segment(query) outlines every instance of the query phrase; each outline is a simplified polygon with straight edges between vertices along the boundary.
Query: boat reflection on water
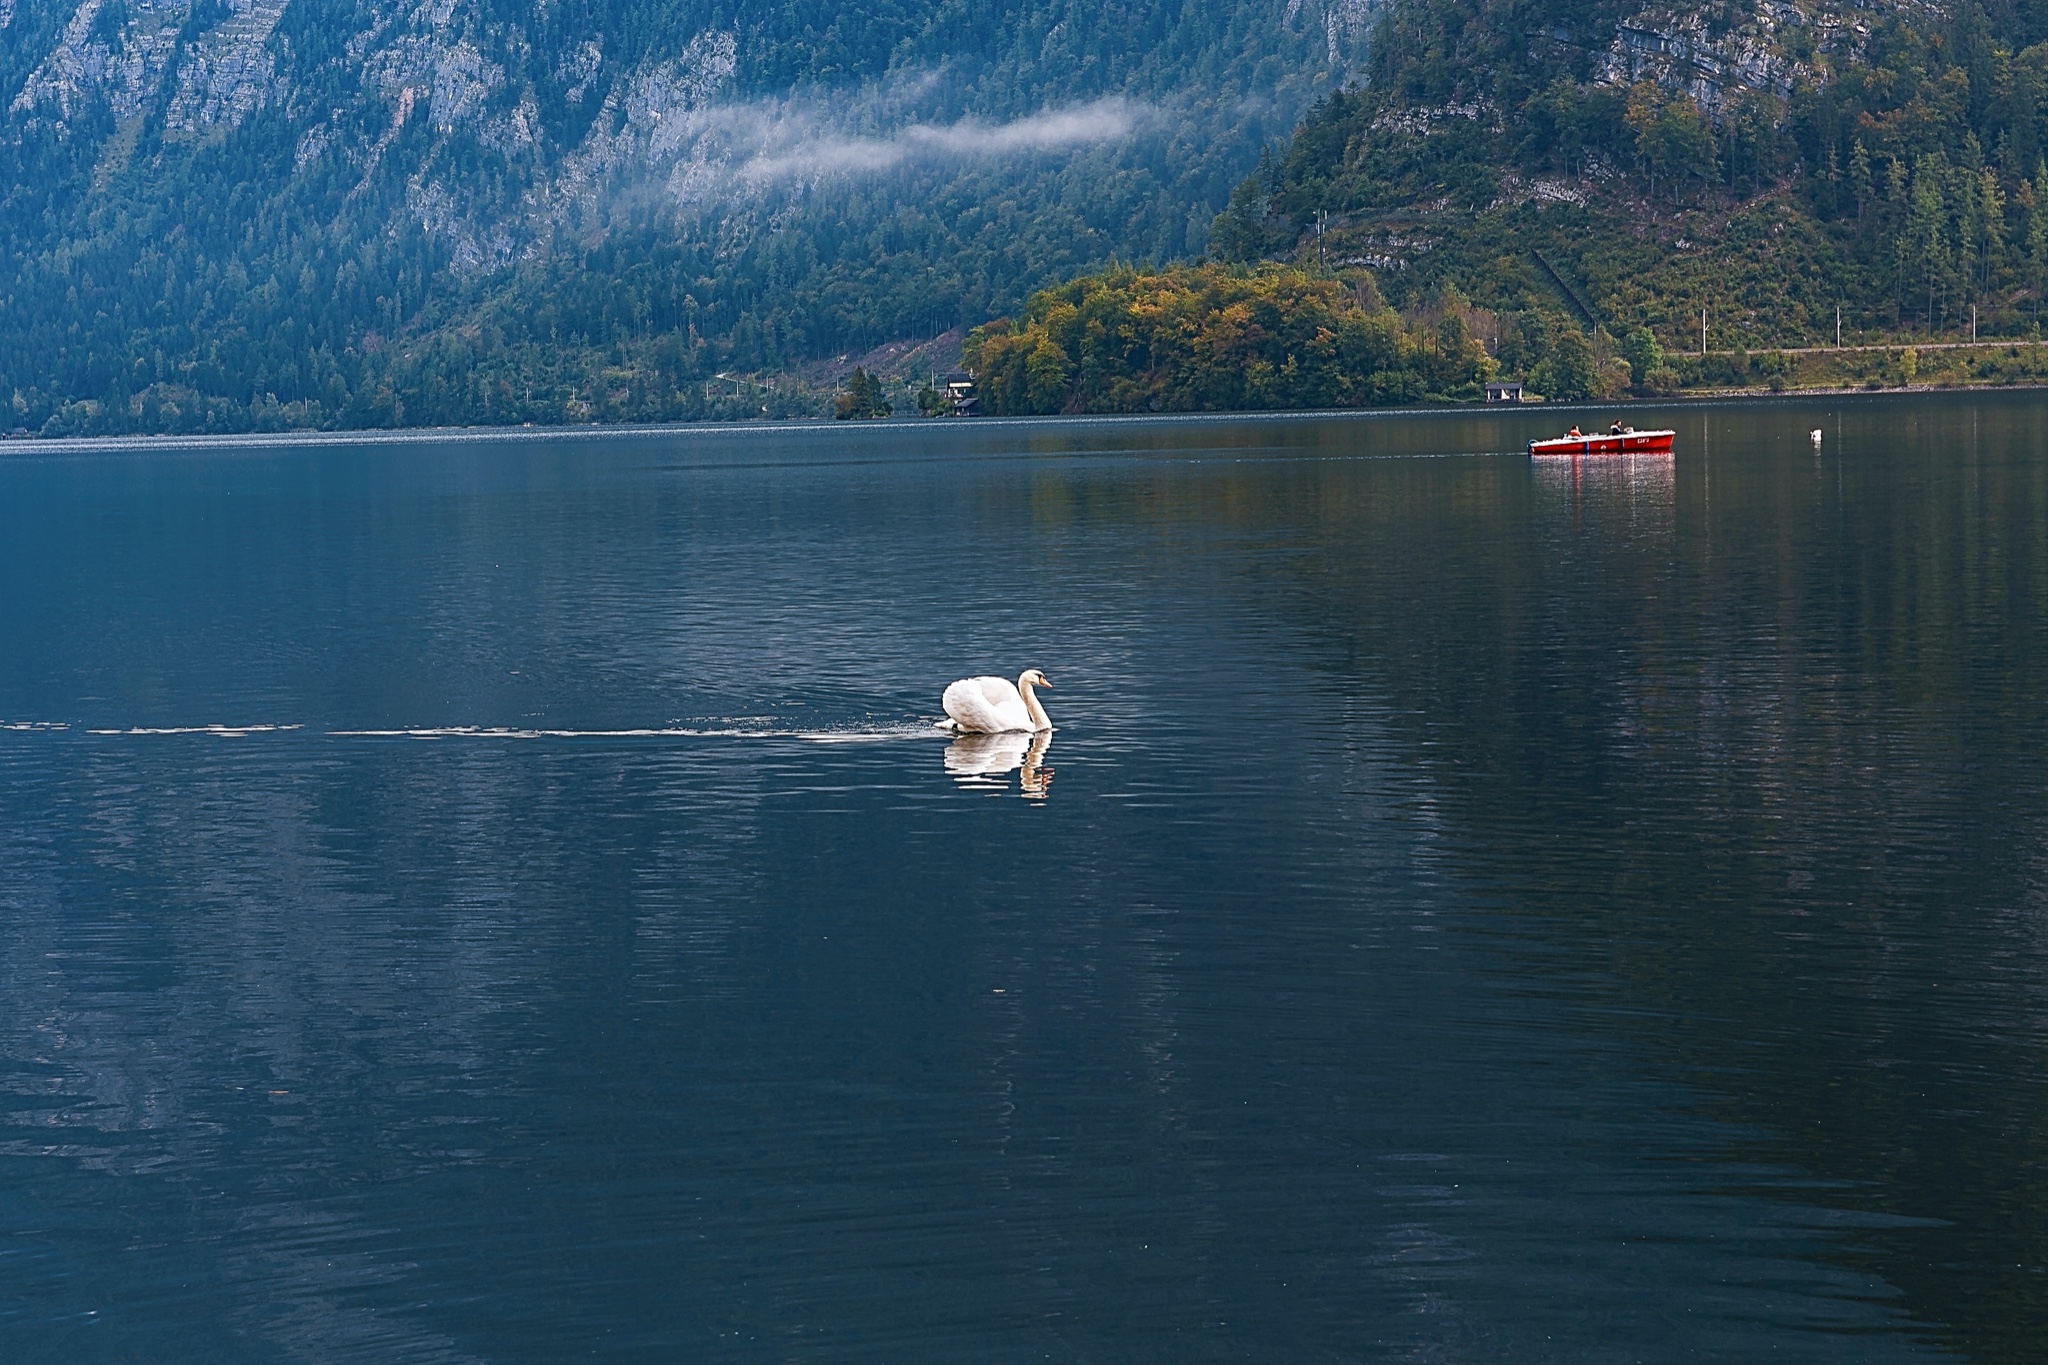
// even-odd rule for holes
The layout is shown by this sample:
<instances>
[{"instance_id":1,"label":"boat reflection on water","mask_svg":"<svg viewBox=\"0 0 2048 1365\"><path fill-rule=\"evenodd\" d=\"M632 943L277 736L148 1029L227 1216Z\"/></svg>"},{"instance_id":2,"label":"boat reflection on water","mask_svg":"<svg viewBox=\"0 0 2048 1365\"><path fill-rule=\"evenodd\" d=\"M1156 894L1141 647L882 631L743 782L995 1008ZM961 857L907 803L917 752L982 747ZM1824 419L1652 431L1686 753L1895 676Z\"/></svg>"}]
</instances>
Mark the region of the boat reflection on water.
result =
<instances>
[{"instance_id":1,"label":"boat reflection on water","mask_svg":"<svg viewBox=\"0 0 2048 1365\"><path fill-rule=\"evenodd\" d=\"M1541 456L1530 461L1538 487L1567 503L1576 517L1598 508L1623 511L1631 517L1652 516L1663 522L1674 514L1676 485L1674 457L1669 454L1626 454L1578 457Z\"/></svg>"},{"instance_id":2,"label":"boat reflection on water","mask_svg":"<svg viewBox=\"0 0 2048 1365\"><path fill-rule=\"evenodd\" d=\"M1007 774L1020 769L1021 796L1038 801L1046 798L1054 770L1044 766L1052 732L1018 732L991 734L965 734L954 740L944 752L945 770L963 786L1008 790Z\"/></svg>"},{"instance_id":3,"label":"boat reflection on water","mask_svg":"<svg viewBox=\"0 0 2048 1365\"><path fill-rule=\"evenodd\" d=\"M1539 480L1548 485L1671 488L1675 482L1675 459L1670 453L1592 456L1540 456L1530 462Z\"/></svg>"}]
</instances>

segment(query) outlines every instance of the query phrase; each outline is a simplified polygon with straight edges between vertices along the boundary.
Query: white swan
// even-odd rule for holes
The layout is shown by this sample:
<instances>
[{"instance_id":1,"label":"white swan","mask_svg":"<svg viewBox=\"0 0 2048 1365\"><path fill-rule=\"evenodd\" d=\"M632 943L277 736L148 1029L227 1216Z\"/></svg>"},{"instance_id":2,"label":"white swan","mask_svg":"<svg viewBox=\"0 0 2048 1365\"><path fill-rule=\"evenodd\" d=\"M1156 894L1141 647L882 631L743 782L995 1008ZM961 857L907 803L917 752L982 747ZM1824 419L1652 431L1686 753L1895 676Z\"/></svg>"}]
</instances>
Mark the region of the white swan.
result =
<instances>
[{"instance_id":1,"label":"white swan","mask_svg":"<svg viewBox=\"0 0 2048 1365\"><path fill-rule=\"evenodd\" d=\"M984 676L958 680L947 687L941 702L949 718L940 728L969 733L994 733L1052 731L1051 721L1032 689L1052 686L1040 670L1026 670L1015 685L1000 677Z\"/></svg>"}]
</instances>

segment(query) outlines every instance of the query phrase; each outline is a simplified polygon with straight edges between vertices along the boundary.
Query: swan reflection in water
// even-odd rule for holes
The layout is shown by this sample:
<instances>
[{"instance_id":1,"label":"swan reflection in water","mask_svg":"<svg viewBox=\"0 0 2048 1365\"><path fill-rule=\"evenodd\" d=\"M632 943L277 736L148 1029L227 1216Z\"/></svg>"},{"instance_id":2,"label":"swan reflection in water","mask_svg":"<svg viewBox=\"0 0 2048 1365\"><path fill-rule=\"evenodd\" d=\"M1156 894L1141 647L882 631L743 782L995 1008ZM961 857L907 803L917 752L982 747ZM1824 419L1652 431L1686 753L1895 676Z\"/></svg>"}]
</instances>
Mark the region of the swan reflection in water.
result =
<instances>
[{"instance_id":1,"label":"swan reflection in water","mask_svg":"<svg viewBox=\"0 0 2048 1365\"><path fill-rule=\"evenodd\" d=\"M1045 799L1054 771L1043 764L1052 738L1050 729L1033 732L1011 732L988 734L964 734L947 746L944 755L945 770L963 786L1007 790L1007 773L1020 769L1021 795L1032 800Z\"/></svg>"}]
</instances>

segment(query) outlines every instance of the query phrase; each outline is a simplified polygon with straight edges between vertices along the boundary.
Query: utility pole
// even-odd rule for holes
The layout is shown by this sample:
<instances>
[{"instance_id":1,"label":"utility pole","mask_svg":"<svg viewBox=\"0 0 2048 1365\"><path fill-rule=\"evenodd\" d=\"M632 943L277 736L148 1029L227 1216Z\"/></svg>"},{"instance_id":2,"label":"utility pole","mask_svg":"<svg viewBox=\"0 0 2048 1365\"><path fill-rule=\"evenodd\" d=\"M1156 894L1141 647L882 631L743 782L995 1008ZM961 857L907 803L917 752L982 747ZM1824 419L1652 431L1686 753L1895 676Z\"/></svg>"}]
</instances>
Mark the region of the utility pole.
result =
<instances>
[{"instance_id":1,"label":"utility pole","mask_svg":"<svg viewBox=\"0 0 2048 1365\"><path fill-rule=\"evenodd\" d=\"M1971 307L1971 341L1974 345L1977 339L1977 306L1973 303Z\"/></svg>"},{"instance_id":2,"label":"utility pole","mask_svg":"<svg viewBox=\"0 0 2048 1365\"><path fill-rule=\"evenodd\" d=\"M1317 224L1318 238L1319 272L1327 274L1326 252L1324 238L1326 233L1328 214L1326 209L1319 211Z\"/></svg>"},{"instance_id":3,"label":"utility pole","mask_svg":"<svg viewBox=\"0 0 2048 1365\"><path fill-rule=\"evenodd\" d=\"M1841 347L1841 306L1837 304L1835 310L1835 345L1838 351Z\"/></svg>"},{"instance_id":4,"label":"utility pole","mask_svg":"<svg viewBox=\"0 0 2048 1365\"><path fill-rule=\"evenodd\" d=\"M1704 306L1701 311L1700 354L1703 359L1707 355L1707 311Z\"/></svg>"}]
</instances>

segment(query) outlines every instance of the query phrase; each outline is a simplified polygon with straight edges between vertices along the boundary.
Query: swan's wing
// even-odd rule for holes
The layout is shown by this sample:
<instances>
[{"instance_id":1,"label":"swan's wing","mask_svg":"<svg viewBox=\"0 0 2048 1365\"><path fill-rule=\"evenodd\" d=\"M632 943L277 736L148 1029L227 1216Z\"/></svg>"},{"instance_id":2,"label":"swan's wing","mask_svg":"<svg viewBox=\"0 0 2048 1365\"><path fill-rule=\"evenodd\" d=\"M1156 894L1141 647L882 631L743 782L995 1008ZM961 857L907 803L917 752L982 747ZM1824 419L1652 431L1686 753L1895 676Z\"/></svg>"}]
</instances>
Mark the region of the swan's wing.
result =
<instances>
[{"instance_id":1,"label":"swan's wing","mask_svg":"<svg viewBox=\"0 0 2048 1365\"><path fill-rule=\"evenodd\" d=\"M1032 729L1030 716L1016 687L1005 679L989 676L958 680L946 689L942 701L944 708L962 730L983 733L996 733Z\"/></svg>"},{"instance_id":2,"label":"swan's wing","mask_svg":"<svg viewBox=\"0 0 2048 1365\"><path fill-rule=\"evenodd\" d=\"M987 708L973 679L963 679L949 684L942 697L942 707L959 729L971 732L982 732L985 728L982 724Z\"/></svg>"},{"instance_id":3,"label":"swan's wing","mask_svg":"<svg viewBox=\"0 0 2048 1365\"><path fill-rule=\"evenodd\" d=\"M980 733L995 733L1014 728L1003 710L990 699L987 684L1004 682L1000 678L965 678L955 682L946 689L942 699L943 708L962 730ZM1015 696L1015 688L1010 686L1011 695Z\"/></svg>"},{"instance_id":4,"label":"swan's wing","mask_svg":"<svg viewBox=\"0 0 2048 1365\"><path fill-rule=\"evenodd\" d=\"M998 723L991 728L1002 731L1033 730L1033 725L1030 714L1017 687L1004 677L982 676L972 680L978 687Z\"/></svg>"}]
</instances>

